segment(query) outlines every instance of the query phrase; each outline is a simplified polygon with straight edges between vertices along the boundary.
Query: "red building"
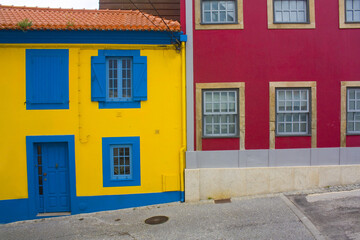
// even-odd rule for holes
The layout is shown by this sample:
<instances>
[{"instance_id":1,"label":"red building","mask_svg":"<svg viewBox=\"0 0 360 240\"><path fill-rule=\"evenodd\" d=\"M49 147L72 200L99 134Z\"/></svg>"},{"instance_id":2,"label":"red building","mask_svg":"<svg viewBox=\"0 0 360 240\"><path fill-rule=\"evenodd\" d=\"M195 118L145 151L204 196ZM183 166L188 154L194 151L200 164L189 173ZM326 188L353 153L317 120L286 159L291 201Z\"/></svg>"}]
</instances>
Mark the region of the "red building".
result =
<instances>
[{"instance_id":1,"label":"red building","mask_svg":"<svg viewBox=\"0 0 360 240\"><path fill-rule=\"evenodd\" d=\"M360 0L230 0L224 1L210 0L182 0L181 24L188 37L187 47L188 135L186 194L189 200L209 198L238 196L360 182L358 171L349 173L350 168L359 170L360 156ZM235 181L232 174L239 179Z\"/></svg>"}]
</instances>

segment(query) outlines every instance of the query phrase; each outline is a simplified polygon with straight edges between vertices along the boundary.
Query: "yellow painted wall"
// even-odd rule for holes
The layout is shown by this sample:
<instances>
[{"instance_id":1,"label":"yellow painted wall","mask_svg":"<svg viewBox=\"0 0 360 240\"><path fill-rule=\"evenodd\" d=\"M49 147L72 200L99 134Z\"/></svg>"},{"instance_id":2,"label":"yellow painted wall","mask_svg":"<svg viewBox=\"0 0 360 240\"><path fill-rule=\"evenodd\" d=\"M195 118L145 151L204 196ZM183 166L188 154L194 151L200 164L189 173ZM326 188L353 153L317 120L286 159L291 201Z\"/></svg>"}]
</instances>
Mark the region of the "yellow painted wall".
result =
<instances>
[{"instance_id":1,"label":"yellow painted wall","mask_svg":"<svg viewBox=\"0 0 360 240\"><path fill-rule=\"evenodd\" d=\"M181 106L182 102L181 79L181 54L171 47L128 45L42 45L0 45L0 93L1 99L0 136L0 200L24 198L28 196L26 156L26 136L41 135L75 135L76 187L77 196L112 195L121 194L150 193L181 190L180 173L180 150L183 146L182 139L182 115ZM97 56L98 49L141 49L141 56L147 56L148 76L148 101L141 101L141 109L98 109L98 102L91 102L91 56ZM70 108L66 110L26 110L25 51L31 48L48 48L53 49L62 48L69 49L69 92ZM127 187L103 187L102 166L102 137L125 137L128 136L140 136L140 142L141 186ZM167 182L164 186L163 181Z\"/></svg>"}]
</instances>

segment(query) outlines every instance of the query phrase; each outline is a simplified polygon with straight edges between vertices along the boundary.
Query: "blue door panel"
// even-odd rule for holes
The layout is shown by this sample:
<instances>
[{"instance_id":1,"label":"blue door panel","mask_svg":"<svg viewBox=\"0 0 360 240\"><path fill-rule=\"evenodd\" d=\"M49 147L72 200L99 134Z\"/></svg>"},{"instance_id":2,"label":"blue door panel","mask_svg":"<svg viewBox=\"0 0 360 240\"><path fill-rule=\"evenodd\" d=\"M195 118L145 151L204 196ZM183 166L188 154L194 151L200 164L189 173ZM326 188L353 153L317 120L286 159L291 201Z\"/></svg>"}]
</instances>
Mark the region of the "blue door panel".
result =
<instances>
[{"instance_id":1,"label":"blue door panel","mask_svg":"<svg viewBox=\"0 0 360 240\"><path fill-rule=\"evenodd\" d=\"M36 145L37 153L37 157L41 151L41 157L42 169L39 168L39 165L35 167L37 172L36 177L39 178L37 186L39 189L36 191L38 195L38 212L42 213L70 211L70 198L69 175L68 154L67 143L42 143ZM41 181L42 179L43 188L41 189ZM39 158L35 159L40 163L39 162Z\"/></svg>"}]
</instances>

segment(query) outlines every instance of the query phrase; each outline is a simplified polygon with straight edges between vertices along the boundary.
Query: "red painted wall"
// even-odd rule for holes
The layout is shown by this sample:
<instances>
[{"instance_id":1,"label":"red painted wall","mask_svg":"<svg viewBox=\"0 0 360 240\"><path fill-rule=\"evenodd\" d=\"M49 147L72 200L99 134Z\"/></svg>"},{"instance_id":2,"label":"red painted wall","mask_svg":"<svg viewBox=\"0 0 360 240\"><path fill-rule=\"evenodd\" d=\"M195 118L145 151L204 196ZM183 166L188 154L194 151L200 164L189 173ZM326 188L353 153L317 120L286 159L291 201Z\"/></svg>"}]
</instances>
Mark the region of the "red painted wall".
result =
<instances>
[{"instance_id":1,"label":"red painted wall","mask_svg":"<svg viewBox=\"0 0 360 240\"><path fill-rule=\"evenodd\" d=\"M306 30L297 29L269 30L267 26L267 2L263 0L244 0L244 30L194 30L194 74L195 82L245 82L246 127L245 149L269 149L269 81L317 81L317 141L318 147L340 147L340 81L360 81L360 29L339 29L339 13L337 0L316 0L315 4L316 18L315 16L316 29ZM276 139L276 148L311 148L311 141L309 137L282 137ZM203 150L219 150L219 145L223 149L239 149L238 139L212 139L203 141ZM347 137L349 146L360 146L360 136Z\"/></svg>"}]
</instances>

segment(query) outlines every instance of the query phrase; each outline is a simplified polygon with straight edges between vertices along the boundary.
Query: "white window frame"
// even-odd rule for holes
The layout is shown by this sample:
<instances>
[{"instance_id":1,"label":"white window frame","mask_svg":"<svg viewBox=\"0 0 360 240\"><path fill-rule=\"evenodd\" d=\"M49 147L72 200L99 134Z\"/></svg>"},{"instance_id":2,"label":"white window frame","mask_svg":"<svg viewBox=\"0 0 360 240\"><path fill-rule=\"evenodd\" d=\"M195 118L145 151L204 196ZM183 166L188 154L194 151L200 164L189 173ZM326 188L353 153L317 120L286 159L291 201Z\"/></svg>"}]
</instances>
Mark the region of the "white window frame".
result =
<instances>
[{"instance_id":1,"label":"white window frame","mask_svg":"<svg viewBox=\"0 0 360 240\"><path fill-rule=\"evenodd\" d=\"M360 88L347 88L347 112L346 117L347 121L346 122L347 124L346 131L348 135L360 135L360 128L357 132L356 129L356 123L360 124L360 120L357 121L356 119L356 115L359 115L360 117ZM354 99L350 99L350 91L354 91L355 97ZM349 130L349 124L352 123L354 124L354 130ZM354 109L351 109L351 102L354 102ZM350 120L349 114L353 114L353 118ZM359 98L357 97L359 94Z\"/></svg>"},{"instance_id":2,"label":"white window frame","mask_svg":"<svg viewBox=\"0 0 360 240\"><path fill-rule=\"evenodd\" d=\"M348 1L351 1L352 3L352 5L354 5L354 1L356 0L344 0L345 1L344 3L345 7L344 11L345 9L345 22L348 23L360 23L360 17L358 21L349 21L347 16L347 12L350 11L354 12L353 13L353 16L355 11L359 11L360 13L360 7L359 9L355 9L353 8L349 10L348 9ZM358 0L356 1L359 1L359 5L360 3L360 1Z\"/></svg>"},{"instance_id":3,"label":"white window frame","mask_svg":"<svg viewBox=\"0 0 360 240\"><path fill-rule=\"evenodd\" d=\"M305 5L305 21L276 21L276 13L277 11L275 7L276 6L275 2L278 1L282 2L285 1L289 1L289 11L290 9L290 1L300 1L298 0L273 0L273 12L274 10L273 17L274 18L273 20L274 24L308 24L309 22L309 0L301 0L306 2ZM298 15L299 9L298 9L293 10L297 12ZM287 11L281 11L282 14ZM289 17L290 19L290 16Z\"/></svg>"},{"instance_id":4,"label":"white window frame","mask_svg":"<svg viewBox=\"0 0 360 240\"><path fill-rule=\"evenodd\" d=\"M203 108L202 114L203 138L231 138L239 136L239 131L238 127L239 123L239 113L238 115L239 110L238 101L239 93L237 89L204 89L202 92L203 95L202 100L203 98L202 106L203 104L202 110ZM234 102L226 101L227 107L227 112L221 112L221 93L226 92L228 97L230 92L235 93L235 97ZM219 103L215 102L206 102L205 94L210 92L212 93L216 92L220 93ZM206 104L211 104L213 109L213 104L219 104L219 112L206 112ZM214 124L214 119L212 118L212 124L206 123L206 117L216 117L214 116L219 116L219 124ZM221 128L223 124L227 125L227 133L221 133ZM212 133L210 134L206 132L206 126L212 126ZM214 133L214 125L219 125L219 133ZM222 115L227 117L227 122L222 124L221 119ZM229 111L229 106L230 102L234 104L234 111ZM230 125L234 125L234 133L229 133ZM233 123L229 123L230 116L234 116L235 120Z\"/></svg>"},{"instance_id":5,"label":"white window frame","mask_svg":"<svg viewBox=\"0 0 360 240\"><path fill-rule=\"evenodd\" d=\"M275 88L276 100L276 136L310 136L311 116L311 103L310 99L311 91L309 88ZM286 125L291 123L291 132L286 132ZM302 91L306 91L307 94L306 99L302 99ZM280 92L284 92L284 100L280 100L279 97ZM299 99L294 99L294 92L299 92ZM306 101L306 109L304 110L301 109L302 104L301 103ZM284 127L283 132L279 132L279 126L282 123ZM287 92L291 92L291 99L286 99ZM305 124L306 128L305 131L301 131L301 124ZM284 109L280 109L280 101L284 103ZM299 109L295 109L295 102L299 102ZM291 110L287 109L286 108L289 102L291 103ZM298 125L298 131L294 133L294 126ZM306 120L301 120L301 115L306 115ZM287 116L291 116L291 120L286 121ZM283 116L284 120L280 121L281 113ZM297 119L293 118L297 115Z\"/></svg>"},{"instance_id":6,"label":"white window frame","mask_svg":"<svg viewBox=\"0 0 360 240\"><path fill-rule=\"evenodd\" d=\"M107 101L112 101L116 102L125 101L132 101L133 91L132 92L133 78L133 61L131 57L107 57L106 60L106 95ZM110 61L112 60L116 60L117 62L117 68L111 70L116 70L117 72L116 77L114 77L110 78ZM113 80L113 88L115 89L114 85L116 81L117 87L117 97L110 96L110 81ZM129 60L130 64L129 68L125 69L124 70L123 64L123 60ZM126 76L126 79L124 79L123 70L125 71L130 70L130 76ZM123 94L123 90L128 91L130 91L130 97L124 97ZM130 87L126 86L124 89L124 83L123 85L124 80L130 80Z\"/></svg>"},{"instance_id":7,"label":"white window frame","mask_svg":"<svg viewBox=\"0 0 360 240\"><path fill-rule=\"evenodd\" d=\"M201 24L236 24L237 22L237 1L235 0L222 0L224 1L218 0L202 0L201 3ZM220 19L220 13L221 11L225 12L225 18L227 19L228 12L233 12L233 21L226 21L228 20L222 21ZM214 12L218 13L218 21L213 21L212 17L212 13L214 13ZM210 14L210 21L205 21L205 12L211 13ZM229 2L233 2L234 9L230 10L228 8L228 4ZM205 10L205 2L209 2L210 6L210 10ZM220 10L220 6L221 2L226 4L225 10ZM213 10L212 7L213 3L217 2L218 8L219 9Z\"/></svg>"}]
</instances>

